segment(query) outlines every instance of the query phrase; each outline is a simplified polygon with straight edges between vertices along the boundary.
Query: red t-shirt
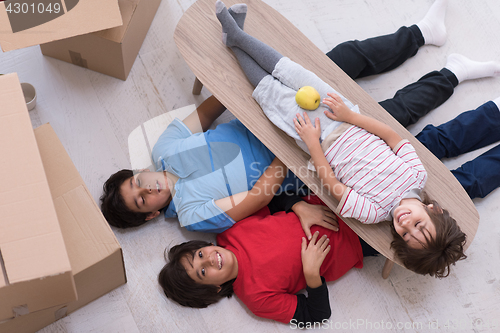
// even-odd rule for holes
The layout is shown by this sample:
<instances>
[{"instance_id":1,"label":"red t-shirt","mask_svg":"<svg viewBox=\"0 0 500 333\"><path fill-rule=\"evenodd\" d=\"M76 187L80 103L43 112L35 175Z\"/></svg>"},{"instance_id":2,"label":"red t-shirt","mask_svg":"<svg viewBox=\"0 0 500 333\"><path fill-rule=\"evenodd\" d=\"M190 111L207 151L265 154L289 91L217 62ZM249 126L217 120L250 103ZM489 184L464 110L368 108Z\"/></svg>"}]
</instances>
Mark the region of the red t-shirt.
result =
<instances>
[{"instance_id":1,"label":"red t-shirt","mask_svg":"<svg viewBox=\"0 0 500 333\"><path fill-rule=\"evenodd\" d=\"M238 263L238 275L233 285L234 292L256 316L277 320L284 323L289 323L295 312L297 305L297 298L295 294L306 287L305 279L302 268L301 253L301 245L302 239L305 235L298 218L294 213L279 212L270 216L269 208L265 207L251 216L238 222L234 226L217 236L218 245L232 251L236 256ZM339 219L339 231L335 232L315 225L311 229L312 234L318 229L321 236L326 233L330 240L331 249L321 266L320 273L328 281L336 280L353 267L362 268L363 255L358 236L344 223ZM305 200L313 204L324 204L315 196L311 196Z\"/></svg>"}]
</instances>

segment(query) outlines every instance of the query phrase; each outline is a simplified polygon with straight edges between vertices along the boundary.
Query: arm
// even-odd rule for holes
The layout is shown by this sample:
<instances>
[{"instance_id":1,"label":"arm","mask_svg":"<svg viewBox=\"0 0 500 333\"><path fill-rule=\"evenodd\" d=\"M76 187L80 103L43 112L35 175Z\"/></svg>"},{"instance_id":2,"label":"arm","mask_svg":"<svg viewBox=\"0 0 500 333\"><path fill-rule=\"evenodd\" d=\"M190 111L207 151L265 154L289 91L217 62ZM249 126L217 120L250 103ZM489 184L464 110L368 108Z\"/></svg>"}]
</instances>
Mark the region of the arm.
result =
<instances>
[{"instance_id":1,"label":"arm","mask_svg":"<svg viewBox=\"0 0 500 333\"><path fill-rule=\"evenodd\" d=\"M250 191L242 192L226 198L220 199L215 201L216 205L223 210L235 221L239 221L244 218L245 218L264 207L271 201L287 174L287 169L283 163L276 157L271 164L257 181Z\"/></svg>"},{"instance_id":2,"label":"arm","mask_svg":"<svg viewBox=\"0 0 500 333\"><path fill-rule=\"evenodd\" d=\"M329 93L330 98L325 98L323 101L333 112L325 111L325 115L332 120L346 122L364 129L369 132L377 136L383 140L393 149L402 139L391 127L373 118L353 112L347 107L339 96L333 93Z\"/></svg>"},{"instance_id":3,"label":"arm","mask_svg":"<svg viewBox=\"0 0 500 333\"><path fill-rule=\"evenodd\" d=\"M320 287L316 288L305 287L309 297L302 294L297 295L297 306L293 318L297 324L300 323L306 324L307 323L321 322L325 319L328 319L331 315L331 311L328 290L324 278L321 277L323 283Z\"/></svg>"},{"instance_id":4,"label":"arm","mask_svg":"<svg viewBox=\"0 0 500 333\"><path fill-rule=\"evenodd\" d=\"M312 236L310 229L313 225L318 225L330 230L338 231L338 224L337 217L328 207L321 205L316 205L310 204L304 201L295 203L291 208L294 212L299 218L300 222L308 240L311 240Z\"/></svg>"},{"instance_id":5,"label":"arm","mask_svg":"<svg viewBox=\"0 0 500 333\"><path fill-rule=\"evenodd\" d=\"M218 117L224 112L226 108L213 96L211 96L204 101L200 106L198 106L197 110L186 117L183 122L191 131L193 133L203 132L207 130Z\"/></svg>"},{"instance_id":6,"label":"arm","mask_svg":"<svg viewBox=\"0 0 500 333\"><path fill-rule=\"evenodd\" d=\"M300 196L293 192L288 192L284 191L279 194L274 196L271 201L268 205L271 216L277 212L284 211L288 213L289 212L293 211L292 208L296 204L300 202L305 202Z\"/></svg>"},{"instance_id":7,"label":"arm","mask_svg":"<svg viewBox=\"0 0 500 333\"><path fill-rule=\"evenodd\" d=\"M309 150L317 172L323 186L327 188L332 196L339 201L341 200L343 195L347 188L347 187L338 180L325 157L320 144L319 140L321 133L320 122L318 118L315 119L315 126L311 123L307 113L304 112L304 119L298 113L296 119L294 119L295 128L300 137L306 144Z\"/></svg>"},{"instance_id":8,"label":"arm","mask_svg":"<svg viewBox=\"0 0 500 333\"><path fill-rule=\"evenodd\" d=\"M316 231L308 245L304 236L302 239L302 244L301 255L304 275L308 288L319 288L323 283L320 274L320 267L331 248L329 244L329 240L325 234L318 241L319 231Z\"/></svg>"},{"instance_id":9,"label":"arm","mask_svg":"<svg viewBox=\"0 0 500 333\"><path fill-rule=\"evenodd\" d=\"M272 214L279 211L283 211L288 212L293 211L298 217L308 240L312 239L312 235L310 229L315 224L334 231L338 231L338 224L336 216L327 206L310 204L305 201L296 194L294 193L282 192L284 193L274 196L268 206Z\"/></svg>"},{"instance_id":10,"label":"arm","mask_svg":"<svg viewBox=\"0 0 500 333\"><path fill-rule=\"evenodd\" d=\"M298 323L319 322L330 317L331 311L329 302L328 291L324 278L320 276L319 269L331 247L328 244L329 240L324 235L317 241L319 233L317 231L307 246L305 238L302 239L302 248L301 252L304 275L306 279L308 296L302 295L297 295L297 307L293 317Z\"/></svg>"}]
</instances>

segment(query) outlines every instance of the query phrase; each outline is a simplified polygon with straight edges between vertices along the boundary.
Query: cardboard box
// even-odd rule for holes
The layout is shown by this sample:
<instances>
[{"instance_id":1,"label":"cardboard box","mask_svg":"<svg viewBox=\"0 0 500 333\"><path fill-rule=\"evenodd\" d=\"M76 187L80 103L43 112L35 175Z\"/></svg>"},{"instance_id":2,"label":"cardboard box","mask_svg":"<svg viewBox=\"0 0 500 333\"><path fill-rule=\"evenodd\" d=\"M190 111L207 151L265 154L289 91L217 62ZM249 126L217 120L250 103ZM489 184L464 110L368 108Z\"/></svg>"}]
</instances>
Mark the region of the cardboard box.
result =
<instances>
[{"instance_id":1,"label":"cardboard box","mask_svg":"<svg viewBox=\"0 0 500 333\"><path fill-rule=\"evenodd\" d=\"M126 80L160 4L161 0L118 0L122 16L123 26L80 36L40 45L42 54L121 79Z\"/></svg>"},{"instance_id":2,"label":"cardboard box","mask_svg":"<svg viewBox=\"0 0 500 333\"><path fill-rule=\"evenodd\" d=\"M9 0L0 3L0 44L3 51L8 51L49 42L111 28L123 25L117 0Z\"/></svg>"},{"instance_id":3,"label":"cardboard box","mask_svg":"<svg viewBox=\"0 0 500 333\"><path fill-rule=\"evenodd\" d=\"M2 179L0 192L0 321L76 300L76 291L72 271L49 187L20 84L16 74L0 75L0 172Z\"/></svg>"},{"instance_id":4,"label":"cardboard box","mask_svg":"<svg viewBox=\"0 0 500 333\"><path fill-rule=\"evenodd\" d=\"M34 332L50 324L127 282L121 248L108 224L105 220L79 174L52 128L48 123L35 129L35 134L59 220L66 245L71 265L78 296L78 300L61 306L57 306L18 317L0 324L0 333L15 332Z\"/></svg>"},{"instance_id":5,"label":"cardboard box","mask_svg":"<svg viewBox=\"0 0 500 333\"><path fill-rule=\"evenodd\" d=\"M49 124L45 124L34 130L54 203L73 272L77 292L79 300L67 304L67 312L70 313L121 285L126 284L126 277L122 250L113 232L87 188L84 182L56 134Z\"/></svg>"},{"instance_id":6,"label":"cardboard box","mask_svg":"<svg viewBox=\"0 0 500 333\"><path fill-rule=\"evenodd\" d=\"M34 332L48 325L85 305L127 282L121 248L112 231L86 187L83 181L58 138L50 125L46 124L35 129L35 133L52 194L72 268L79 300L66 304L35 312L0 323L0 333L15 332Z\"/></svg>"}]
</instances>

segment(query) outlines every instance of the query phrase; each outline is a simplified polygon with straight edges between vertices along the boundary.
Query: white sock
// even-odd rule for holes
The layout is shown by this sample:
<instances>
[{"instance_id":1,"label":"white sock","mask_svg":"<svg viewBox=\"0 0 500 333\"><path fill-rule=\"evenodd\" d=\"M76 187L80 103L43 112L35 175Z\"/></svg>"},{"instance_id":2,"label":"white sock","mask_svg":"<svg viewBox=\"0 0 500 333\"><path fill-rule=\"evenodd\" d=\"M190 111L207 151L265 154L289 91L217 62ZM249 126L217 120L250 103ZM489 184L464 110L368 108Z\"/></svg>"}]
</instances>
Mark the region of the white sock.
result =
<instances>
[{"instance_id":1,"label":"white sock","mask_svg":"<svg viewBox=\"0 0 500 333\"><path fill-rule=\"evenodd\" d=\"M493 101L497 106L497 107L500 111L500 97L499 97L494 100Z\"/></svg>"},{"instance_id":2,"label":"white sock","mask_svg":"<svg viewBox=\"0 0 500 333\"><path fill-rule=\"evenodd\" d=\"M479 62L471 60L464 56L456 53L448 56L447 62L445 66L447 69L454 73L457 78L459 83L467 80L482 78L487 77L500 76L500 63L492 61L486 62Z\"/></svg>"},{"instance_id":3,"label":"white sock","mask_svg":"<svg viewBox=\"0 0 500 333\"><path fill-rule=\"evenodd\" d=\"M424 41L426 45L430 44L438 46L442 46L446 41L447 36L445 24L444 22L448 0L436 0L430 8L426 15L421 21L416 24L419 28L424 38Z\"/></svg>"}]
</instances>

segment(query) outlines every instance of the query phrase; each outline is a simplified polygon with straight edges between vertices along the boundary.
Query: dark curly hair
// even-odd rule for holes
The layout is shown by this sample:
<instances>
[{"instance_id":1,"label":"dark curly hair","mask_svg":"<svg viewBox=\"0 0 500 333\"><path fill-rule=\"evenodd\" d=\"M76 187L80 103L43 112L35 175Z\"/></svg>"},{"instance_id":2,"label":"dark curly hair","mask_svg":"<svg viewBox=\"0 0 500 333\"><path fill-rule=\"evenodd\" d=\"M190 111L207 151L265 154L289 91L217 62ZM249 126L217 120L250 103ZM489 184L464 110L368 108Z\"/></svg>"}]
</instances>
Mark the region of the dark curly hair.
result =
<instances>
[{"instance_id":1,"label":"dark curly hair","mask_svg":"<svg viewBox=\"0 0 500 333\"><path fill-rule=\"evenodd\" d=\"M120 192L120 188L123 183L134 175L133 170L123 169L110 176L103 186L103 193L100 198L101 206L101 210L104 216L110 225L120 228L126 228L139 226L145 223L148 213L140 213L131 211L126 205L123 197Z\"/></svg>"},{"instance_id":2,"label":"dark curly hair","mask_svg":"<svg viewBox=\"0 0 500 333\"><path fill-rule=\"evenodd\" d=\"M219 287L214 285L208 285L200 284L191 279L181 261L184 258L193 256L196 251L201 248L212 245L211 243L199 240L193 240L172 247L168 252L168 263L164 266L159 274L158 280L160 285L163 289L166 296L179 304L183 306L195 308L205 308L209 305L213 304L225 297L231 298L233 292L233 283L235 279L226 282Z\"/></svg>"},{"instance_id":3,"label":"dark curly hair","mask_svg":"<svg viewBox=\"0 0 500 333\"><path fill-rule=\"evenodd\" d=\"M423 191L423 204L436 229L436 237L425 235L426 243L423 248L419 249L410 248L400 235L395 230L393 223L390 223L393 236L393 240L390 245L395 251L397 257L401 259L405 267L419 274L434 276L438 278L443 278L448 276L450 272L450 266L467 257L464 253L464 246L466 242L466 234L462 232L455 219L451 217L448 211L444 209L435 201L428 198L427 194ZM433 210L427 208L427 204L433 204Z\"/></svg>"}]
</instances>

